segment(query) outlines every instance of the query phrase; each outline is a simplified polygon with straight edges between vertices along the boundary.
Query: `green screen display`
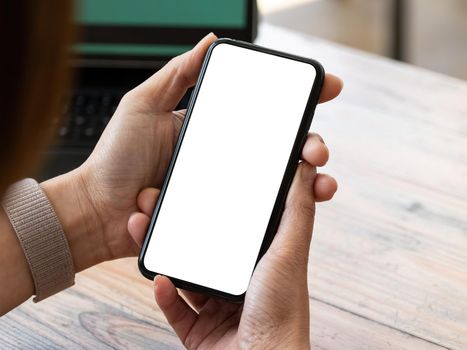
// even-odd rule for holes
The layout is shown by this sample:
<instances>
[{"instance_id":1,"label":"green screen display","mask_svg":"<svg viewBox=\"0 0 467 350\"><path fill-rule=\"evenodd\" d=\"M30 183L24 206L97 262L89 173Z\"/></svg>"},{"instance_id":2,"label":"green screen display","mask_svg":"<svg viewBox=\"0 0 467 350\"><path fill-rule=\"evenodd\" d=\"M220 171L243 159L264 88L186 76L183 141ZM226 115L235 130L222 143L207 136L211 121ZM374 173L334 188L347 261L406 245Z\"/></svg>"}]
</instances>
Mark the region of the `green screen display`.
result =
<instances>
[{"instance_id":1,"label":"green screen display","mask_svg":"<svg viewBox=\"0 0 467 350\"><path fill-rule=\"evenodd\" d=\"M216 27L225 27L237 28L245 26L245 20L246 2L242 0L238 1L226 0L138 0L134 1L126 0L81 0L78 4L78 22L86 24L97 25L147 26L155 26L205 27L209 26Z\"/></svg>"},{"instance_id":2,"label":"green screen display","mask_svg":"<svg viewBox=\"0 0 467 350\"><path fill-rule=\"evenodd\" d=\"M75 50L81 54L102 55L137 56L174 56L188 50L193 46L195 39L187 37L195 35L194 31L199 30L198 40L209 31L218 28L237 30L243 30L247 25L247 0L120 0L78 0L76 7L76 22L90 31L99 32L98 39L87 40L75 46ZM172 43L166 35L164 41L158 42L162 34L157 33L166 30L174 31L171 35L181 38L186 38L186 42L179 41ZM134 36L135 42L129 41Z\"/></svg>"},{"instance_id":3,"label":"green screen display","mask_svg":"<svg viewBox=\"0 0 467 350\"><path fill-rule=\"evenodd\" d=\"M151 45L133 44L119 44L97 43L84 43L75 45L75 49L80 53L99 55L121 55L150 56L176 56L191 49L193 46L175 45L159 45L155 44Z\"/></svg>"}]
</instances>

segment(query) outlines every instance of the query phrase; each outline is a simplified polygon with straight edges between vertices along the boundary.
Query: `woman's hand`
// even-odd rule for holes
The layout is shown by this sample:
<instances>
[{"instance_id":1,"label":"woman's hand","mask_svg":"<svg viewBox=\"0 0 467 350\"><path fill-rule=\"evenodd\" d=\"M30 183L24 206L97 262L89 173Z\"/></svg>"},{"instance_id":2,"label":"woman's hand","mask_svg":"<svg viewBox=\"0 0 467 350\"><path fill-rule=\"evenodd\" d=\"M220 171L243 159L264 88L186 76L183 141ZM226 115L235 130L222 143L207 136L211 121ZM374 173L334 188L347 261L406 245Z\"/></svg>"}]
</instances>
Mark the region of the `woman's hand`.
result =
<instances>
[{"instance_id":1,"label":"woman's hand","mask_svg":"<svg viewBox=\"0 0 467 350\"><path fill-rule=\"evenodd\" d=\"M208 48L216 39L215 35L209 34L192 50L175 58L146 81L126 94L121 101L118 108L88 160L76 170L42 184L61 221L71 248L76 271L79 271L103 261L128 256L138 255L138 247L128 234L127 223L131 213L138 211L140 207L137 202L138 194L145 188L159 188L166 172L181 125L184 113L174 110L186 91L195 84ZM342 83L338 78L327 74L321 97L322 102L334 98L339 93ZM315 140L311 143L307 143L306 148L315 147Z\"/></svg>"},{"instance_id":2,"label":"woman's hand","mask_svg":"<svg viewBox=\"0 0 467 350\"><path fill-rule=\"evenodd\" d=\"M61 221L70 244L76 271L80 271L105 260L137 255L138 247L127 233L127 222L130 214L138 209L136 201L139 192L146 187L160 187L172 154L184 113L173 111L188 89L195 84L208 47L217 39L215 35L209 34L192 50L171 60L166 66L124 96L88 160L76 170L43 183L43 187L54 206Z\"/></svg>"},{"instance_id":3,"label":"woman's hand","mask_svg":"<svg viewBox=\"0 0 467 350\"><path fill-rule=\"evenodd\" d=\"M309 348L309 300L307 284L307 271L309 248L312 235L316 201L330 200L338 187L335 181L330 175L316 174L316 166L323 166L328 160L328 150L319 135L310 133L302 155L303 161L299 166L289 193L280 226L271 246L256 267L243 305L232 304L221 300L183 291L179 294L174 286L168 278L159 276L155 280L155 299L184 345L190 349L210 349L249 348L270 349L274 348L289 349L298 349ZM154 189L146 189L137 197L141 211L132 215L128 223L129 231L138 243L142 243L158 192Z\"/></svg>"}]
</instances>

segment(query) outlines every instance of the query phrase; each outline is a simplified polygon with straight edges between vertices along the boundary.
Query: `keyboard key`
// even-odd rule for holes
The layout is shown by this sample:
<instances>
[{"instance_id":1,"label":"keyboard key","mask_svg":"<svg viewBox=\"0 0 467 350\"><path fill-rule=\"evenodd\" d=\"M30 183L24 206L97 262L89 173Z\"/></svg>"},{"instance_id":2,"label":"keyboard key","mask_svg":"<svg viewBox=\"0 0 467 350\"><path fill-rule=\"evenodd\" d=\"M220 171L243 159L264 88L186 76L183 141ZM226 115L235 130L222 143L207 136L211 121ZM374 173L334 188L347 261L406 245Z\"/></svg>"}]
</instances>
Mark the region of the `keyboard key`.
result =
<instances>
[{"instance_id":1,"label":"keyboard key","mask_svg":"<svg viewBox=\"0 0 467 350\"><path fill-rule=\"evenodd\" d=\"M65 147L92 148L95 144L116 110L118 104L125 91L93 88L94 89L78 89L64 106L63 116L66 116L65 122L60 123L61 127L57 131L60 146Z\"/></svg>"},{"instance_id":2,"label":"keyboard key","mask_svg":"<svg viewBox=\"0 0 467 350\"><path fill-rule=\"evenodd\" d=\"M101 103L103 106L108 106L112 104L113 100L113 96L109 94L104 94L102 98Z\"/></svg>"},{"instance_id":3,"label":"keyboard key","mask_svg":"<svg viewBox=\"0 0 467 350\"><path fill-rule=\"evenodd\" d=\"M96 131L94 127L89 127L84 130L84 135L89 138L91 138L95 136L96 136Z\"/></svg>"},{"instance_id":4,"label":"keyboard key","mask_svg":"<svg viewBox=\"0 0 467 350\"><path fill-rule=\"evenodd\" d=\"M86 107L84 109L85 114L90 115L95 114L96 112L96 105L92 104L88 105L86 105Z\"/></svg>"},{"instance_id":5,"label":"keyboard key","mask_svg":"<svg viewBox=\"0 0 467 350\"><path fill-rule=\"evenodd\" d=\"M82 115L79 115L74 118L74 121L77 126L81 126L85 124L87 120L87 118Z\"/></svg>"}]
</instances>

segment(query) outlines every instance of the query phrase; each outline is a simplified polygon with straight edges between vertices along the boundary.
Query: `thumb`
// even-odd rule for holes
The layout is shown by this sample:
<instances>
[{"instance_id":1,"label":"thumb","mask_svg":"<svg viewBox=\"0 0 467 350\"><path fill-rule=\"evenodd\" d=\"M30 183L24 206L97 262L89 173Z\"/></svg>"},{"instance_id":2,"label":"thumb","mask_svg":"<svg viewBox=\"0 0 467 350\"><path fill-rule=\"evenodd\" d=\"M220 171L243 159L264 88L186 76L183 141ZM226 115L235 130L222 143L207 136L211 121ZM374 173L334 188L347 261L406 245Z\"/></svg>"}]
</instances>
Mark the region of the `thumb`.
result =
<instances>
[{"instance_id":1,"label":"thumb","mask_svg":"<svg viewBox=\"0 0 467 350\"><path fill-rule=\"evenodd\" d=\"M209 47L217 38L212 32L206 36L191 50L181 55L174 58L161 69L143 83L133 90L139 94L137 95L148 103L152 104L152 109L156 112L172 112L189 88L195 84L199 74L205 56Z\"/></svg>"},{"instance_id":2,"label":"thumb","mask_svg":"<svg viewBox=\"0 0 467 350\"><path fill-rule=\"evenodd\" d=\"M316 168L305 162L299 164L292 184L288 194L284 210L277 233L267 253L274 259L279 259L286 263L291 263L295 267L299 267L303 266L306 270L307 265L314 221L315 209L315 200L313 192L313 186L316 175Z\"/></svg>"}]
</instances>

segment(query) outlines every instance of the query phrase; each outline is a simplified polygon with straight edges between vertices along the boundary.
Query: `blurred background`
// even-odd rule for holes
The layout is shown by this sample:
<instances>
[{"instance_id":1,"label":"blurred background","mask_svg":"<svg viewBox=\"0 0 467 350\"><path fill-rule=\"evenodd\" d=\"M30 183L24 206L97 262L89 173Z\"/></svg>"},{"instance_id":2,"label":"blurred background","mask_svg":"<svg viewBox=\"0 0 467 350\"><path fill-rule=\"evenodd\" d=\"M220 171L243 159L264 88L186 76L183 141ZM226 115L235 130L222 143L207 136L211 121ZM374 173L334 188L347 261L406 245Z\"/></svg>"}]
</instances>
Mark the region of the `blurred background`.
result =
<instances>
[{"instance_id":1,"label":"blurred background","mask_svg":"<svg viewBox=\"0 0 467 350\"><path fill-rule=\"evenodd\" d=\"M258 5L262 20L266 22L370 52L402 60L415 65L463 79L467 79L467 0L258 0Z\"/></svg>"},{"instance_id":2,"label":"blurred background","mask_svg":"<svg viewBox=\"0 0 467 350\"><path fill-rule=\"evenodd\" d=\"M210 31L222 36L248 41L254 40L256 29L256 4L259 10L260 21L269 24L376 54L392 58L458 78L467 80L467 0L225 0L176 0L76 0L76 21L80 34L74 49L77 59L72 62L76 70L74 87L64 112L64 121L57 134L56 146L48 154L50 160L40 178L45 179L73 169L82 163L89 155L116 108L121 97L128 90L142 81L174 56L190 49L203 36ZM177 107L186 108L189 98L189 92Z\"/></svg>"}]
</instances>

